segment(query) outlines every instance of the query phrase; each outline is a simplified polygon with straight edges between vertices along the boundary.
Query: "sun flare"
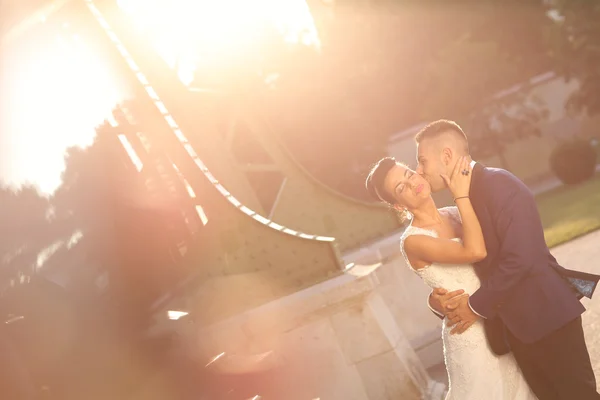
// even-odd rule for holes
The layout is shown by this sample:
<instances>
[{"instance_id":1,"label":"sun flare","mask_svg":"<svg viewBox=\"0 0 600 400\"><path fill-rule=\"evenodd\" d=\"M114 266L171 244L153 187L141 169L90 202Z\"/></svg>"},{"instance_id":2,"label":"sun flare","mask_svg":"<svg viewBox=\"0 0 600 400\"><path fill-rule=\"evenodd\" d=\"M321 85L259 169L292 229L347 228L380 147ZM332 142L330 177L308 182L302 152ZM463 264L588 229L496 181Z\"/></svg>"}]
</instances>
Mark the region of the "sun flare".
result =
<instances>
[{"instance_id":1,"label":"sun flare","mask_svg":"<svg viewBox=\"0 0 600 400\"><path fill-rule=\"evenodd\" d=\"M36 184L43 193L51 194L61 184L61 174L64 169L64 153L67 147L91 145L95 134L95 129L110 113L122 96L100 57L75 33L65 24L62 31L46 36L41 31L39 36L26 42L21 42L4 57L6 71L3 75L2 94L11 101L2 103L2 136L9 142L3 153L4 165L1 178L15 185L26 183Z\"/></svg>"},{"instance_id":2,"label":"sun flare","mask_svg":"<svg viewBox=\"0 0 600 400\"><path fill-rule=\"evenodd\" d=\"M320 48L320 41L311 12L304 0L218 0L119 0L118 4L131 18L134 27L153 43L155 49L178 74L183 83L189 84L196 68L203 66L218 66L231 59L232 55L251 52L260 44L264 30L272 27L280 34L284 41Z\"/></svg>"},{"instance_id":3,"label":"sun flare","mask_svg":"<svg viewBox=\"0 0 600 400\"><path fill-rule=\"evenodd\" d=\"M11 48L3 56L6 70L2 78L3 95L11 101L2 103L0 127L1 154L0 179L17 186L26 183L34 183L45 194L52 194L61 183L61 174L64 169L64 153L67 147L91 145L95 134L95 127L108 117L115 105L128 97L100 53L66 23L58 27L48 23L52 16L48 15L18 34L29 38L11 37ZM153 47L175 71L185 84L190 84L196 71L217 67L232 60L232 54L251 54L261 43L265 30L276 30L285 42L320 48L320 40L309 8L304 0L117 0L120 10L128 16L130 25L143 34L144 40L149 40Z\"/></svg>"}]
</instances>

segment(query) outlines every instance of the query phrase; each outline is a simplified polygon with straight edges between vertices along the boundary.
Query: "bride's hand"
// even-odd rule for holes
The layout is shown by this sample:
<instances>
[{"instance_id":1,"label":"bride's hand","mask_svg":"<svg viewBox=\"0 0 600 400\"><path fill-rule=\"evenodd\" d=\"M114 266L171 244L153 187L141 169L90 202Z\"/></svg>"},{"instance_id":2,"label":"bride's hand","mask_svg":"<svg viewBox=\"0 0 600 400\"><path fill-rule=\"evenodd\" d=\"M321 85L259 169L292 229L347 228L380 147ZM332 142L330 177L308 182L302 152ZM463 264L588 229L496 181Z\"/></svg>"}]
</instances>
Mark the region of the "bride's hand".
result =
<instances>
[{"instance_id":1,"label":"bride's hand","mask_svg":"<svg viewBox=\"0 0 600 400\"><path fill-rule=\"evenodd\" d=\"M469 157L465 156L458 160L450 177L443 174L441 176L445 182L455 199L461 197L468 197L472 175L472 168L470 165Z\"/></svg>"}]
</instances>

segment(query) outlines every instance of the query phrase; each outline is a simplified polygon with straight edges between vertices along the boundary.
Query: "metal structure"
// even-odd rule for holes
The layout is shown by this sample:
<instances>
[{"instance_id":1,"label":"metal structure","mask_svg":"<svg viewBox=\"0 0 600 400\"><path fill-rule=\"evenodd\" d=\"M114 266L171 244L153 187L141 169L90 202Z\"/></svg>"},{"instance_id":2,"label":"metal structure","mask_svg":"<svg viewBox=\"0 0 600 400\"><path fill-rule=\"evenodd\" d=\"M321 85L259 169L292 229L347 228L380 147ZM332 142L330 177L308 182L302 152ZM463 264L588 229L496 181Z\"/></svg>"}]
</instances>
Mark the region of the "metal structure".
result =
<instances>
[{"instance_id":1,"label":"metal structure","mask_svg":"<svg viewBox=\"0 0 600 400\"><path fill-rule=\"evenodd\" d=\"M188 87L181 82L175 73L152 47L151 43L138 35L129 27L125 16L117 17L119 13L111 7L112 2L100 1L87 1L88 6L115 46L137 77L141 72L153 90L145 94L156 100L160 100L168 112L169 129L180 139L178 132L185 132L185 140L179 140L182 146L189 145L199 154L205 167L244 205L275 222L303 232L334 237L342 251L357 247L366 242L377 239L401 228L401 224L395 216L382 206L353 199L340 194L320 183L296 162L252 101L241 93L222 93L203 87Z\"/></svg>"},{"instance_id":2,"label":"metal structure","mask_svg":"<svg viewBox=\"0 0 600 400\"><path fill-rule=\"evenodd\" d=\"M249 99L214 92L188 90L165 63L128 25L128 21L111 0L67 0L45 21L47 32L69 25L63 36L88 39L129 91L130 99L115 108L112 117L97 129L96 143L106 160L101 163L108 170L100 172L109 180L101 183L86 175L83 191L103 185L102 199L95 198L95 193L73 200L92 203L84 210L99 213L101 222L85 231L82 240L46 265L47 270L61 270L73 286L80 285L76 305L86 311L85 332L71 353L74 368L61 368L66 392L84 392L93 383L112 381L112 385L100 385L93 391L98 398L115 397L114 393L124 390L142 378L129 375L132 366L119 362L119 354L110 354L112 334L156 351L155 341L146 341L146 335L159 331L149 316L165 319L170 310L189 311L193 327L210 325L343 274L346 269L340 253L400 229L400 223L384 208L346 198L316 181L295 161ZM116 366L99 375L79 371L83 361ZM175 330L173 321L167 321L167 331ZM52 390L61 394L60 380Z\"/></svg>"},{"instance_id":3,"label":"metal structure","mask_svg":"<svg viewBox=\"0 0 600 400\"><path fill-rule=\"evenodd\" d=\"M174 72L152 47L131 28L131 22L112 0L80 0L61 3L62 9L53 11L71 21L104 52L103 56L131 90L131 100L117 108L112 122L101 128L103 133L117 140L130 161L129 174L143 186L133 197L143 193L144 201L162 210L160 214L133 211L136 207L121 209L122 216L139 220L142 226L150 218L161 218L166 231L155 242L168 243L171 262L182 267L180 276L196 291L203 282L237 276L248 276L269 283L269 290L243 296L243 300L206 314L209 321L222 318L302 289L341 273L345 269L339 253L397 231L402 225L386 208L344 197L318 182L297 163L250 100L236 94L229 94L184 86ZM139 234L143 228L134 229L123 223L121 229L129 235Z\"/></svg>"},{"instance_id":4,"label":"metal structure","mask_svg":"<svg viewBox=\"0 0 600 400\"><path fill-rule=\"evenodd\" d=\"M129 76L133 85L134 100L122 105L114 114L112 125L103 128L113 132L142 176L141 180L150 193L169 193L173 198L171 210L180 212L179 222L187 226L187 235L180 229L175 229L176 234L170 236L173 245L171 253L188 273L185 286L193 290L206 281L234 276L252 276L254 280L269 282L269 292L238 294L240 301L232 302L225 310L221 305L213 310L206 308L204 315L205 321L220 319L293 292L341 273L344 267L332 237L308 234L280 225L254 211L229 192L216 178L196 152L196 148L208 153L212 150L190 143L184 133L185 126L190 126L190 130L202 131L205 126L187 125L185 118L177 118L171 113L169 104L163 100L159 89L151 83L157 81L164 84L164 78L170 72L153 60L147 60L143 72L127 49L120 37L127 37L125 31L116 35L94 3L88 2L88 7L104 32L94 32L108 36L115 50L114 65L123 76ZM186 104L196 101L192 92L178 101Z\"/></svg>"}]
</instances>

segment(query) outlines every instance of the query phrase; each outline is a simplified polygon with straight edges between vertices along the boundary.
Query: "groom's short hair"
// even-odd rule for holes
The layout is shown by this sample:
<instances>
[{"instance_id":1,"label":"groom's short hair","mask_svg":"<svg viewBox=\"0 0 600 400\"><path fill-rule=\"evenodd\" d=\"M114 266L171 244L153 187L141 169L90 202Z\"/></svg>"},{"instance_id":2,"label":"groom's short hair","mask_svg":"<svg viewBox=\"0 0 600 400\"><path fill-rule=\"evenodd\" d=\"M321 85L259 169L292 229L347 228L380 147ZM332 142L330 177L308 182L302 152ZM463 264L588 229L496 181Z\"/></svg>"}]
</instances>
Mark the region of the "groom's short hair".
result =
<instances>
[{"instance_id":1,"label":"groom's short hair","mask_svg":"<svg viewBox=\"0 0 600 400\"><path fill-rule=\"evenodd\" d=\"M424 140L437 138L444 134L451 133L457 139L464 144L465 148L464 149L467 154L469 153L468 139L461 127L456 122L449 120L442 119L430 123L420 130L415 136L416 143L420 143Z\"/></svg>"}]
</instances>

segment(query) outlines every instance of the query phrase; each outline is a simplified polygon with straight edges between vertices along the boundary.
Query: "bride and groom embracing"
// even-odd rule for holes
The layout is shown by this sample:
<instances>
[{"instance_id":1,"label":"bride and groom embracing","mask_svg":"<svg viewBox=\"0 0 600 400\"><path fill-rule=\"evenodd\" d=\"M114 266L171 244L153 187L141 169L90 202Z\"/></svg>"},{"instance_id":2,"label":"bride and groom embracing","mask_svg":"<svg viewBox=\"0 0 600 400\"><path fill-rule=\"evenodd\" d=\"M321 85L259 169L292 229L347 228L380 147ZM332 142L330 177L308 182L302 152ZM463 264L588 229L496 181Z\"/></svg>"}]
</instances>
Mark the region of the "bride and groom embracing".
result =
<instances>
[{"instance_id":1,"label":"bride and groom embracing","mask_svg":"<svg viewBox=\"0 0 600 400\"><path fill-rule=\"evenodd\" d=\"M448 400L577 400L600 399L583 333L581 315L585 309L579 300L583 297L591 298L600 276L564 269L551 254L545 242L542 225L533 194L519 179L505 170L485 167L470 159L467 137L459 125L451 121L441 120L430 124L417 133L418 165L416 172L390 158L384 158L377 163L368 176L366 186L373 197L411 216L411 223L401 237L401 248L409 267L433 289L428 302L431 309L443 320L442 333L445 360L449 378ZM430 193L450 189L457 206L437 209Z\"/></svg>"}]
</instances>

